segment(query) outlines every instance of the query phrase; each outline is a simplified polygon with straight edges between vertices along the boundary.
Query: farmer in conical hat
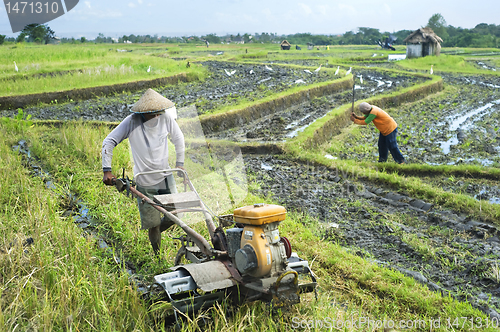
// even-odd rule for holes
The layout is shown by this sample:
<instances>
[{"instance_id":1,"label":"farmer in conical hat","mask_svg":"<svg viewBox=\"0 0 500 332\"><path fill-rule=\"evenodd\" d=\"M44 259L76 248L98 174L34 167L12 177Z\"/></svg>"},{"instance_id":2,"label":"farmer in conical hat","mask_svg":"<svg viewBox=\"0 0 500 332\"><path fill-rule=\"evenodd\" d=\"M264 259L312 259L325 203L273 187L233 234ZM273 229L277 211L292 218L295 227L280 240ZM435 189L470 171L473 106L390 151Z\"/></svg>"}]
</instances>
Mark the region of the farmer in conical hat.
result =
<instances>
[{"instance_id":1,"label":"farmer in conical hat","mask_svg":"<svg viewBox=\"0 0 500 332\"><path fill-rule=\"evenodd\" d=\"M132 114L126 117L103 141L102 152L103 182L107 185L112 185L114 177L111 172L113 150L119 143L128 138L134 162L134 175L139 173L158 170L170 169L168 162L168 149L167 134L175 147L176 159L176 167L184 169L184 156L185 150L184 137L175 119L176 113L174 103L151 89L148 89L139 100L131 109ZM161 241L161 232L173 225L171 221L161 217L161 213L149 204L142 204L138 197L138 203L141 220L141 229L148 229L149 238L155 254L159 253ZM152 199L154 195L158 195L176 193L175 181L171 173L164 172L162 173L146 174L135 177L137 190Z\"/></svg>"},{"instance_id":2,"label":"farmer in conical hat","mask_svg":"<svg viewBox=\"0 0 500 332\"><path fill-rule=\"evenodd\" d=\"M359 125L368 125L371 121L380 132L378 144L379 154L379 162L386 162L388 157L388 152L390 152L396 162L400 164L404 164L404 158L399 149L396 138L397 138L397 124L393 118L384 111L378 107L370 104L366 102L362 102L358 107L360 111L364 114L364 117L360 117L353 113L351 115L351 121Z\"/></svg>"}]
</instances>

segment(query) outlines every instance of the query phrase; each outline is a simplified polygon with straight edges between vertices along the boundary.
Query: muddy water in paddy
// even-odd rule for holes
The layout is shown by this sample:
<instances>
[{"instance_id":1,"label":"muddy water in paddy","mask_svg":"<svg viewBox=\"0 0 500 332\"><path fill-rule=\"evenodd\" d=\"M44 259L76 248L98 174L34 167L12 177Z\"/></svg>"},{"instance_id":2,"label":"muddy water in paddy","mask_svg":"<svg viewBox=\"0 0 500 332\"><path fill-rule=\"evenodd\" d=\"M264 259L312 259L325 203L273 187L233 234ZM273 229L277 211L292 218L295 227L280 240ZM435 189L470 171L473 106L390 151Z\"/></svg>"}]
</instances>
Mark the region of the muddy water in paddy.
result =
<instances>
[{"instance_id":1,"label":"muddy water in paddy","mask_svg":"<svg viewBox=\"0 0 500 332\"><path fill-rule=\"evenodd\" d=\"M315 167L267 156L245 156L245 162L249 176L263 185L257 194L270 196L291 210L301 211L319 219L321 227L317 231L330 240L339 243L348 250L377 264L396 269L426 285L432 290L450 294L460 300L468 301L493 317L499 317L494 308L500 308L500 279L499 270L500 241L497 228L491 225L478 222L448 210L442 210L427 203L389 190L353 180L348 174L338 174L323 167Z\"/></svg>"},{"instance_id":2,"label":"muddy water in paddy","mask_svg":"<svg viewBox=\"0 0 500 332\"><path fill-rule=\"evenodd\" d=\"M238 141L280 141L297 136L303 130L317 119L325 115L331 110L344 104L352 102L352 90L328 95L292 107L279 112L273 112L264 117L238 127L220 133L216 133L207 136ZM389 75L375 71L365 70L356 71L355 94L355 99L360 100L368 98L379 94L388 93L423 82L425 79L404 75Z\"/></svg>"},{"instance_id":3,"label":"muddy water in paddy","mask_svg":"<svg viewBox=\"0 0 500 332\"><path fill-rule=\"evenodd\" d=\"M186 109L186 113L179 112L179 117L191 117L228 105L235 105L243 100L257 101L270 94L281 92L301 84L311 84L334 79L331 75L321 72L317 75L309 75L301 70L269 65L272 71L267 70L264 65L252 65L225 63L212 61L201 64L209 70L210 74L203 82L194 82L168 86L161 89L154 89L174 102L178 109L194 104L196 107L193 113L193 108ZM31 114L34 119L56 119L63 120L80 119L87 120L120 121L129 114L133 103L139 99L143 91L135 93L65 104L40 107L33 107L25 109L26 113ZM0 116L11 116L17 114L17 109L8 111L0 111ZM226 72L230 74L235 71L230 77Z\"/></svg>"},{"instance_id":4,"label":"muddy water in paddy","mask_svg":"<svg viewBox=\"0 0 500 332\"><path fill-rule=\"evenodd\" d=\"M333 80L340 77L322 70L317 73L309 74L300 69L295 69L267 64L272 71L268 70L264 65L255 65L224 63L214 61L202 63L211 72L210 76L204 82L194 82L170 86L156 90L176 103L179 118L192 117L228 105L235 105L243 100L257 101L273 93L278 93L295 86ZM112 121L120 121L128 115L133 104L141 96L142 92L131 94L124 94L119 96L58 105L28 108L24 110L26 114L31 114L33 119L50 119L69 120L74 119ZM301 110L289 109L278 116L279 126L272 126L277 134L269 135L269 128L264 127L271 120L266 118L259 122L250 124L238 133L227 132L221 137L233 137L240 140L245 138L249 128L260 128L248 136L262 139L272 136L272 140L280 140L292 132L308 124L327 113L332 108L351 101L352 93L336 94L320 105L315 103L296 106ZM365 98L378 94L396 90L423 81L406 75L390 76L368 71L356 73L363 76L363 85L357 77L356 99ZM16 109L8 111L0 111L0 116L12 116L18 113ZM226 71L230 74L234 72L230 77Z\"/></svg>"},{"instance_id":5,"label":"muddy water in paddy","mask_svg":"<svg viewBox=\"0 0 500 332\"><path fill-rule=\"evenodd\" d=\"M467 164L477 164L485 166L495 166L500 162L500 78L483 77L444 76L445 82L457 89L451 93L411 104L404 105L387 110L398 124L398 141L401 151L409 163L426 163L432 165L446 164L450 165ZM361 151L355 147L360 143L359 139L348 135L345 144L345 150L337 157L377 161L377 144L379 133L373 126L361 127L362 143L369 148Z\"/></svg>"}]
</instances>

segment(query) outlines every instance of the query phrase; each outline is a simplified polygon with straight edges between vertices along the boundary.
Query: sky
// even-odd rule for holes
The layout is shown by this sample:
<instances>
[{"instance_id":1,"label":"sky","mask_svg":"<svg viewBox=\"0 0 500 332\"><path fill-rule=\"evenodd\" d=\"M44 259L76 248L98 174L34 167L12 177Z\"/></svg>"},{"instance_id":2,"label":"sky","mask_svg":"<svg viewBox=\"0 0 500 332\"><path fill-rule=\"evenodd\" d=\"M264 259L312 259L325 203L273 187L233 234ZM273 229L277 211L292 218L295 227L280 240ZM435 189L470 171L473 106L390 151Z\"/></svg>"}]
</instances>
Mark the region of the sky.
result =
<instances>
[{"instance_id":1,"label":"sky","mask_svg":"<svg viewBox=\"0 0 500 332\"><path fill-rule=\"evenodd\" d=\"M449 25L465 28L472 28L480 23L500 25L500 1L496 0L422 0L418 1L390 0L381 1L375 0L198 0L157 1L148 0L80 0L74 8L65 14L47 23L57 36L93 39L101 32L108 37L118 37L131 34L142 35L176 36L203 35L214 33L220 36L228 34L260 33L264 32L281 34L307 33L331 35L354 31L359 27L368 27L378 29L382 32L392 32L405 29L412 30L425 26L433 14L440 13ZM0 33L9 36L18 36L11 31L6 6L0 6Z\"/></svg>"}]
</instances>

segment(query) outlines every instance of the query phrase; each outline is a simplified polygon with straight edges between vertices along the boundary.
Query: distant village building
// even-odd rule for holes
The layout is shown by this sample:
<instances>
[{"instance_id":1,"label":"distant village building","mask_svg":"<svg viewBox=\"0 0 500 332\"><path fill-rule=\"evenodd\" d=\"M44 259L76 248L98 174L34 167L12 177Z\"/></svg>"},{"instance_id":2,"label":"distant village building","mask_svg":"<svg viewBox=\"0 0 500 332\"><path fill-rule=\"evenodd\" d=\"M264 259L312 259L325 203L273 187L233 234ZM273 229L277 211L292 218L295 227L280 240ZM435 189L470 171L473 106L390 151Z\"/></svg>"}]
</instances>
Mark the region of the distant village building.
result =
<instances>
[{"instance_id":1,"label":"distant village building","mask_svg":"<svg viewBox=\"0 0 500 332\"><path fill-rule=\"evenodd\" d=\"M281 50L290 50L291 45L287 40L283 40L281 43Z\"/></svg>"},{"instance_id":2,"label":"distant village building","mask_svg":"<svg viewBox=\"0 0 500 332\"><path fill-rule=\"evenodd\" d=\"M244 41L242 37L236 36L232 41L237 44L244 44Z\"/></svg>"},{"instance_id":3,"label":"distant village building","mask_svg":"<svg viewBox=\"0 0 500 332\"><path fill-rule=\"evenodd\" d=\"M411 58L422 57L430 55L434 55L439 56L441 48L440 44L444 41L440 37L436 35L432 29L427 27L428 28L421 28L415 31L408 36L404 41L407 44L406 55L407 58Z\"/></svg>"}]
</instances>

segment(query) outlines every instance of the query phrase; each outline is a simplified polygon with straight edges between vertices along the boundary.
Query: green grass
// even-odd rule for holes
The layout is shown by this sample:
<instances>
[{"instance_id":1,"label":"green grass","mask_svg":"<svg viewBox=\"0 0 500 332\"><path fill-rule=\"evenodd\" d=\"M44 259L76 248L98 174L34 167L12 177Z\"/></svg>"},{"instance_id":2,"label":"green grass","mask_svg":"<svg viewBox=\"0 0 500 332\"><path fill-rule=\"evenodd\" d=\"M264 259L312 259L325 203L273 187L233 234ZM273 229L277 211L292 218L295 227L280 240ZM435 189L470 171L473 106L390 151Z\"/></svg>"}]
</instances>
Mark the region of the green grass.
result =
<instances>
[{"instance_id":1,"label":"green grass","mask_svg":"<svg viewBox=\"0 0 500 332\"><path fill-rule=\"evenodd\" d=\"M439 72L441 72L471 74L481 75L485 74L498 76L500 73L493 71L488 71L478 68L466 61L465 57L461 56L441 54L439 57L431 56L421 58L401 60L397 62L397 65L403 69L410 69L422 71L429 73L432 64L435 75L439 75Z\"/></svg>"},{"instance_id":2,"label":"green grass","mask_svg":"<svg viewBox=\"0 0 500 332\"><path fill-rule=\"evenodd\" d=\"M70 220L61 217L60 199L58 195L46 188L40 178L32 177L23 165L22 158L10 148L22 136L7 130L1 128L0 149L2 155L0 171L0 235L0 293L0 331L11 331L43 330L50 331L71 330L88 330L113 331L137 328L142 331L153 330L151 321L137 291L129 284L128 275L96 248L94 239L82 236L81 232ZM34 238L34 243L27 247L21 244L29 237Z\"/></svg>"},{"instance_id":3,"label":"green grass","mask_svg":"<svg viewBox=\"0 0 500 332\"><path fill-rule=\"evenodd\" d=\"M0 96L6 96L59 91L130 82L140 80L151 80L157 78L171 76L185 72L194 77L203 78L207 73L205 69L195 63L188 69L185 61L176 61L169 58L154 56L154 53L134 52L116 52L121 48L132 48L126 45L100 46L89 46L84 45L43 45L27 46L21 45L0 47ZM19 71L15 73L13 61L16 61ZM150 73L146 72L151 65Z\"/></svg>"},{"instance_id":4,"label":"green grass","mask_svg":"<svg viewBox=\"0 0 500 332\"><path fill-rule=\"evenodd\" d=\"M135 201L102 184L100 152L103 138L111 131L108 127L78 122L66 122L57 127L35 125L18 119L3 122L0 128L0 273L0 330L149 331L163 330L161 319L171 309L163 302L150 307L141 298L129 281L128 274L114 262L113 258L100 249L95 238L82 236L82 231L63 213L72 193L77 194L90 210L91 215L99 221L98 231L115 249L115 254L135 264L139 272L147 278L166 271L171 265L176 252L174 237L181 235L179 230L170 230L163 234L161 263L154 259L146 232L140 230L139 217ZM223 305L201 314L182 327L183 331L199 331L202 316L210 317L212 321L202 330L213 331L280 331L292 329L294 322L322 321L326 318L340 320L364 317L374 320L425 320L441 318L442 326L438 331L445 331L444 321L448 318L463 317L487 317L467 303L459 302L434 292L398 272L375 265L346 251L323 233L321 223L304 214L290 213L279 229L281 233L289 238L295 251L308 260L319 279L319 297L317 303L312 294L303 295L300 303L280 317L270 316L269 307L261 303L247 304L235 310L232 317L227 317ZM432 171L455 175L470 173L479 176L498 176L498 170L473 166L385 165L326 159L323 154L339 150L338 146L327 144L313 149L304 145L326 121L345 112L350 105L345 105L330 112L328 116L317 121L296 139L287 143L288 157L316 162L372 182L387 185L428 201L495 222L500 219L500 207L475 201L468 196L448 193L413 176ZM107 47L71 46L32 47L19 45L13 49L0 48L5 69L0 66L0 75L11 76L6 51L29 58L38 52L43 52L42 61L50 71L75 69L87 62L92 71L99 67L98 62L105 59L110 67L125 59L116 52L106 51ZM218 213L230 212L234 206L229 202L226 184L219 173L210 171L201 164L187 161L186 168L209 206ZM146 60L171 61L156 55L194 59L212 59L204 47L188 45L134 45L133 52L122 54L143 69L150 65ZM327 51L275 51L278 45L214 45L207 51L224 50L225 54L220 58L227 60L233 57L255 62L268 57L318 59L317 55ZM56 184L56 190L48 189L40 178L32 177L18 154L10 148L20 139L26 139ZM338 63L383 52L366 46L354 47L331 47L332 59L337 58ZM113 170L119 176L123 167L130 176L132 170L129 148L125 142L115 148ZM406 236L405 241L427 258L435 255L431 242L412 236ZM250 195L229 182L238 206L271 200ZM222 160L210 159L206 150L190 147L190 153L212 164L220 163L230 172L236 172L237 165L228 165ZM204 225L193 220L190 226L207 237ZM459 67L462 60L442 63L447 71ZM34 245L23 248L22 243L28 236L34 239ZM271 100L297 91L289 90L281 94L267 97ZM349 327L345 331L374 330L369 328ZM83 50L88 47L91 53L76 54L73 50ZM31 66L32 74L46 69ZM244 101L237 108L251 106L251 102ZM357 148L362 153L370 147L362 146ZM128 45L112 45L118 48L129 48ZM250 181L251 189L260 185ZM110 76L109 81L116 82L118 78ZM426 63L416 63L425 69ZM359 135L355 128L350 134ZM305 90L317 85L299 88ZM496 274L494 268L487 273Z\"/></svg>"},{"instance_id":5,"label":"green grass","mask_svg":"<svg viewBox=\"0 0 500 332\"><path fill-rule=\"evenodd\" d=\"M66 191L76 192L102 224L100 228L117 246L117 251L133 261L143 263L140 272L148 277L164 271L172 262L175 249L169 237L178 235L176 231L163 235L163 262L157 263L152 256L146 233L139 230L137 210L133 201L100 183L100 143L109 130L76 122L69 122L60 128L36 127L24 127L13 129L9 126L3 127L0 142L1 163L0 186L2 249L6 249L10 241L17 238L18 244L6 252L0 252L0 285L2 292L0 303L0 328L9 331L16 327L20 330L35 329L57 330L72 329L82 331L100 330L105 331L162 330L161 318L169 308L160 302L149 309L129 283L128 275L96 246L95 239L83 236L80 230L67 218L61 216L63 198ZM318 221L301 214L289 213L287 220L282 223L280 232L289 238L295 251L308 260L319 279L319 298L317 303L312 294L302 296L302 303L294 307L280 319L270 316L268 307L260 303L247 304L237 309L232 318L227 318L221 306L202 314L213 319L205 331L252 331L289 329L298 322L324 319L348 320L364 317L374 320L425 320L449 317L486 317L469 305L435 293L400 273L377 266L347 252L336 244L322 238ZM46 188L40 178L31 177L20 158L10 147L21 138L27 138L31 146L55 181L58 189L53 191ZM126 144L121 144L114 150L115 172L121 167L130 168L130 158ZM35 243L24 252L19 244L28 236L33 237ZM182 331L195 331L200 321L195 320L183 326ZM248 196L240 205L246 205L261 202L263 198ZM187 165L188 171L204 173L193 165ZM357 331L361 329L350 327L346 331Z\"/></svg>"}]
</instances>

